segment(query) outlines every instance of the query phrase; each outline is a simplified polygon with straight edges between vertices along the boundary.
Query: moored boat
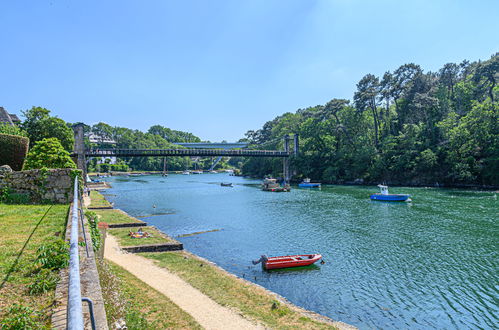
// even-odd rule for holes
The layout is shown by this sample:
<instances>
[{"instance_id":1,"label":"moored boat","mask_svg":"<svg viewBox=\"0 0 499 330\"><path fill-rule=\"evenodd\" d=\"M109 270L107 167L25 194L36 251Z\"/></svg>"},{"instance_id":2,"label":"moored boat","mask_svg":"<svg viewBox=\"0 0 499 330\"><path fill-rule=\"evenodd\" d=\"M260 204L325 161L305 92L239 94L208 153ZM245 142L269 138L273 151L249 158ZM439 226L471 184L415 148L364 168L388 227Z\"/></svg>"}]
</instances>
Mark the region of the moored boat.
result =
<instances>
[{"instance_id":1,"label":"moored boat","mask_svg":"<svg viewBox=\"0 0 499 330\"><path fill-rule=\"evenodd\" d=\"M321 187L321 183L312 183L310 178L305 178L302 183L299 183L298 186L302 188L319 188Z\"/></svg>"},{"instance_id":2,"label":"moored boat","mask_svg":"<svg viewBox=\"0 0 499 330\"><path fill-rule=\"evenodd\" d=\"M190 171L186 170L187 171L183 171L182 174L185 175L190 175Z\"/></svg>"},{"instance_id":3,"label":"moored boat","mask_svg":"<svg viewBox=\"0 0 499 330\"><path fill-rule=\"evenodd\" d=\"M388 187L384 185L377 185L380 189L380 193L378 193L370 195L370 199L372 200L381 201L411 201L410 199L410 195L408 194L389 194L388 189Z\"/></svg>"},{"instance_id":4,"label":"moored boat","mask_svg":"<svg viewBox=\"0 0 499 330\"><path fill-rule=\"evenodd\" d=\"M286 256L268 257L264 255L257 261L253 261L253 264L258 264L256 263L262 262L262 267L267 270L274 269L288 268L297 267L308 266L313 264L322 258L322 254L305 254L301 255L292 255Z\"/></svg>"},{"instance_id":5,"label":"moored boat","mask_svg":"<svg viewBox=\"0 0 499 330\"><path fill-rule=\"evenodd\" d=\"M226 183L222 182L221 185L221 186L228 187L233 187L233 184L231 183Z\"/></svg>"},{"instance_id":6,"label":"moored boat","mask_svg":"<svg viewBox=\"0 0 499 330\"><path fill-rule=\"evenodd\" d=\"M281 186L277 181L277 179L271 178L265 178L262 184L262 190L266 191L277 192L288 192L292 189L291 188L287 183L283 186Z\"/></svg>"}]
</instances>

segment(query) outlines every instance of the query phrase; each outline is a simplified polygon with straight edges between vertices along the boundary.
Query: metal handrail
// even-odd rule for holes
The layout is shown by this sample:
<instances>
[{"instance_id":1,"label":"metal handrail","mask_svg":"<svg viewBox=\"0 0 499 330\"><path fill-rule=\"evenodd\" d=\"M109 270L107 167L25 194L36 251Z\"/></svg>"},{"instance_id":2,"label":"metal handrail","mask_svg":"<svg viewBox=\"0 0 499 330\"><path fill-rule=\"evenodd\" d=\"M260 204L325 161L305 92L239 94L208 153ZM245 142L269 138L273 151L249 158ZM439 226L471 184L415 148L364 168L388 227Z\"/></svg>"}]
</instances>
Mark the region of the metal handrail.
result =
<instances>
[{"instance_id":1,"label":"metal handrail","mask_svg":"<svg viewBox=\"0 0 499 330\"><path fill-rule=\"evenodd\" d=\"M79 230L78 225L79 225L78 216L79 212L78 205L78 177L75 177L74 184L74 191L71 222L70 243L69 277L68 298L67 321L67 328L72 330L75 329L83 329L83 324L82 301L80 281L79 253L78 248L78 234Z\"/></svg>"}]
</instances>

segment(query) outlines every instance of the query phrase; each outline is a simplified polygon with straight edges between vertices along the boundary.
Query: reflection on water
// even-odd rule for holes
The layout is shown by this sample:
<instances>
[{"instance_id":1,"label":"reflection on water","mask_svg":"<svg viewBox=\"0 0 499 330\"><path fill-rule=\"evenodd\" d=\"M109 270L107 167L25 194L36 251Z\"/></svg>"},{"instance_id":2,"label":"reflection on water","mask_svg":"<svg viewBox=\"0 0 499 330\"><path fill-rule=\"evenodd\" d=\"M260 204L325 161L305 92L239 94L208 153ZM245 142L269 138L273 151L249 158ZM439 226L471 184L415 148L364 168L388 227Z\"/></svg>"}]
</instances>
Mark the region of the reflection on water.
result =
<instances>
[{"instance_id":1,"label":"reflection on water","mask_svg":"<svg viewBox=\"0 0 499 330\"><path fill-rule=\"evenodd\" d=\"M173 236L203 232L203 234L179 238L187 249L218 264L229 271L281 294L297 305L363 328L494 328L498 322L498 288L497 277L499 236L498 209L499 203L492 192L394 187L389 192L412 194L413 203L383 203L370 201L368 196L379 189L372 187L324 186L320 190L294 189L289 193L261 192L258 181L219 174L191 176L171 175L166 179L159 176L145 176L140 179L112 178L109 200L132 215L138 216L150 213L169 213L148 218L147 222ZM263 254L271 255L321 253L327 263L302 270L262 271L261 266L250 263ZM233 182L234 188L221 187L220 182ZM212 228L224 228L216 232Z\"/></svg>"}]
</instances>

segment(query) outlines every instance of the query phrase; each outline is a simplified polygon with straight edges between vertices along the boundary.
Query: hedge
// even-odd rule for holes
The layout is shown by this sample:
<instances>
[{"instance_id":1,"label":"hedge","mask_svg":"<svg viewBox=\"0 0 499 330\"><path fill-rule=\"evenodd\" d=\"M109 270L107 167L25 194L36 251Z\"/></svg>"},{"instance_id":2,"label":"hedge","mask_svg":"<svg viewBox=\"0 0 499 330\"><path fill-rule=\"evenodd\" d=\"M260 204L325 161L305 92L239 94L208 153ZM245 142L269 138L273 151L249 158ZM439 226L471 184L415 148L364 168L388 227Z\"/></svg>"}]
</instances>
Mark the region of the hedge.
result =
<instances>
[{"instance_id":1,"label":"hedge","mask_svg":"<svg viewBox=\"0 0 499 330\"><path fill-rule=\"evenodd\" d=\"M29 140L27 137L5 134L0 134L0 165L9 165L14 171L18 171L22 170L25 158L28 152Z\"/></svg>"}]
</instances>

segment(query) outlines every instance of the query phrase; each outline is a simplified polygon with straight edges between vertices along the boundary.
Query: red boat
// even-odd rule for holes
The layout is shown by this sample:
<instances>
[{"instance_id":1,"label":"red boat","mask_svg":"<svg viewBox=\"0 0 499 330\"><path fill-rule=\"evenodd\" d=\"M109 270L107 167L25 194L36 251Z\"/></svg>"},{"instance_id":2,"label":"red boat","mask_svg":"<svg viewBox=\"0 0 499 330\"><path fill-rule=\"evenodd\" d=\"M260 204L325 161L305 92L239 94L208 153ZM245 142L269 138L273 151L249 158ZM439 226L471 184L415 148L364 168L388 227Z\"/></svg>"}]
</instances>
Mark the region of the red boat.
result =
<instances>
[{"instance_id":1,"label":"red boat","mask_svg":"<svg viewBox=\"0 0 499 330\"><path fill-rule=\"evenodd\" d=\"M298 255L284 256L270 257L262 256L257 262L253 262L254 264L262 262L263 268L267 270L273 269L288 268L294 267L307 266L312 264L316 262L323 257L319 254L306 254L304 255Z\"/></svg>"}]
</instances>

